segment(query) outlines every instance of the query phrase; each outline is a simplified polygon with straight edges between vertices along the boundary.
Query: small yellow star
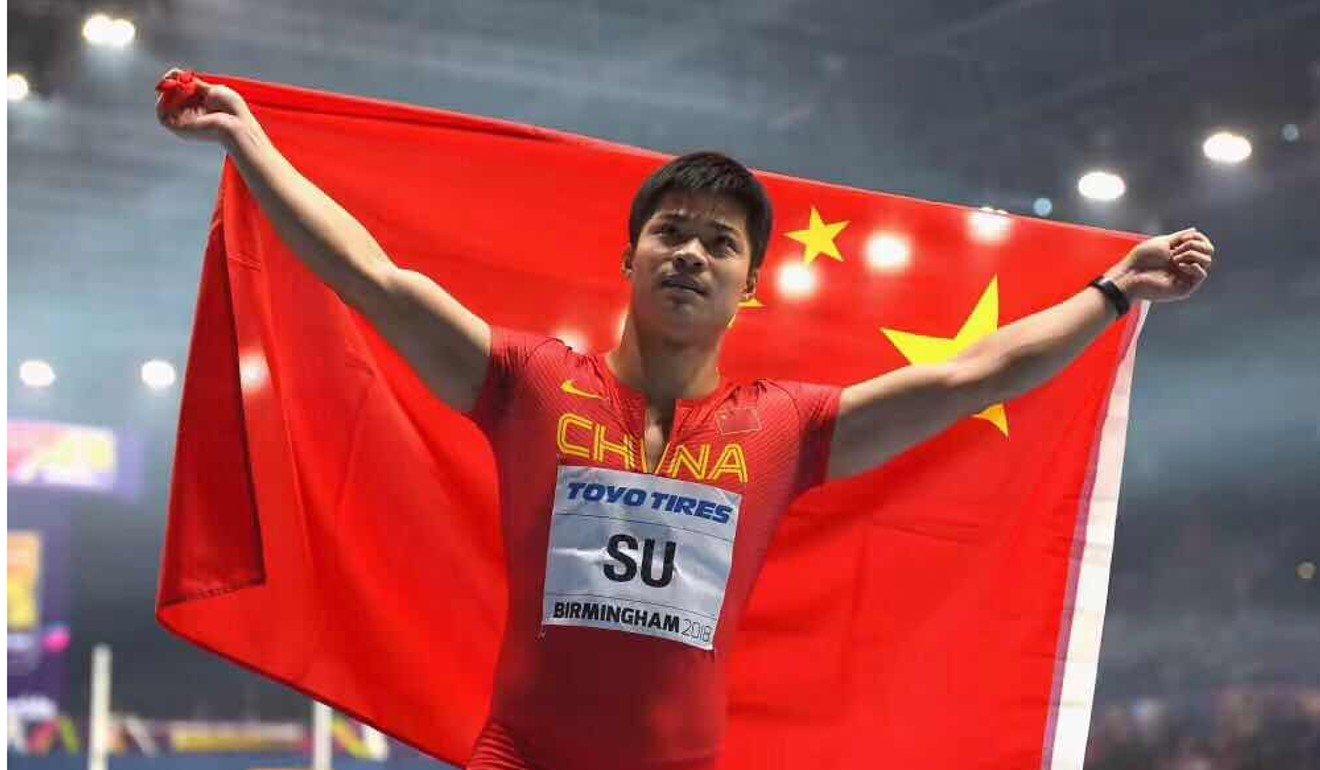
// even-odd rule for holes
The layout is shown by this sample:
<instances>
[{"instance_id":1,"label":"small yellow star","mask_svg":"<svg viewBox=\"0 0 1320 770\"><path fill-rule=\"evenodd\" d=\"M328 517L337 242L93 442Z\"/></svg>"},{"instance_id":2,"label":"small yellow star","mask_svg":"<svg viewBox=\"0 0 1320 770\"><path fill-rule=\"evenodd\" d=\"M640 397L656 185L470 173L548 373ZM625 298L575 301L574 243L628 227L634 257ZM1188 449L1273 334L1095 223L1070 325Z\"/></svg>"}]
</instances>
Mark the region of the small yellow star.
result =
<instances>
[{"instance_id":1,"label":"small yellow star","mask_svg":"<svg viewBox=\"0 0 1320 770\"><path fill-rule=\"evenodd\" d=\"M912 364L932 364L950 360L974 344L997 330L998 318L997 276L990 283L954 338L934 337L881 328L884 334ZM993 405L973 416L992 422L1006 437L1008 433L1006 414L1002 403Z\"/></svg>"},{"instance_id":2,"label":"small yellow star","mask_svg":"<svg viewBox=\"0 0 1320 770\"><path fill-rule=\"evenodd\" d=\"M738 309L740 310L744 308L759 308L764 307L764 304L755 297L739 302ZM731 328L738 315L737 310L726 328Z\"/></svg>"},{"instance_id":3,"label":"small yellow star","mask_svg":"<svg viewBox=\"0 0 1320 770\"><path fill-rule=\"evenodd\" d=\"M787 237L791 238L805 245L806 249L804 260L808 265L812 264L817 256L822 253L838 261L844 261L834 242L834 238L848 225L850 221L842 221L826 224L814 206L811 209L808 229L794 231L786 233Z\"/></svg>"}]
</instances>

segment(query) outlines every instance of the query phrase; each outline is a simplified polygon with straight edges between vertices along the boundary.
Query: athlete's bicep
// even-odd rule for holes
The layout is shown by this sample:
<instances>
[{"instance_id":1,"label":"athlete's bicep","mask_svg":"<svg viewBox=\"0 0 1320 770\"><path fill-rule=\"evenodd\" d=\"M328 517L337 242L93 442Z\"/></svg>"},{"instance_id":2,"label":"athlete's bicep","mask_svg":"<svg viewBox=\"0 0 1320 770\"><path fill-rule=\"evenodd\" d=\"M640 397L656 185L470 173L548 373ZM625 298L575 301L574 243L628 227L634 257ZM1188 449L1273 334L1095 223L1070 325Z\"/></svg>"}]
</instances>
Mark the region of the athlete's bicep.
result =
<instances>
[{"instance_id":1,"label":"athlete's bicep","mask_svg":"<svg viewBox=\"0 0 1320 770\"><path fill-rule=\"evenodd\" d=\"M875 468L909 448L941 432L955 422L987 406L985 379L978 374L974 365L961 359L937 364L909 365L845 388L841 396L835 432L831 443L829 479L845 478Z\"/></svg>"}]
</instances>

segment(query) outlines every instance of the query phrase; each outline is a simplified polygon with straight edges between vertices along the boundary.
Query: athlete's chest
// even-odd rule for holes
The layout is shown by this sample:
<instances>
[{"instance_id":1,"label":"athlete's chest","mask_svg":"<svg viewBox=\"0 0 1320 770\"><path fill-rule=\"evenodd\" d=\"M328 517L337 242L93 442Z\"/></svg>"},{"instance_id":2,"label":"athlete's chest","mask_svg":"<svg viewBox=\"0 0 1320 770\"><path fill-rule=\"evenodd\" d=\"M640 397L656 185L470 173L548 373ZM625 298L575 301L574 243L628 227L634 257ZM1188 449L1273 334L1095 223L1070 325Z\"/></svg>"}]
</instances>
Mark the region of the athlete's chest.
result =
<instances>
[{"instance_id":1,"label":"athlete's chest","mask_svg":"<svg viewBox=\"0 0 1320 770\"><path fill-rule=\"evenodd\" d=\"M627 404L560 402L546 413L552 423L544 425L554 442L557 464L584 464L709 484L739 490L755 480L751 460L760 437L754 409L726 406L679 406L667 415L656 409L644 407L629 409ZM743 422L745 430L728 430L732 422Z\"/></svg>"},{"instance_id":2,"label":"athlete's chest","mask_svg":"<svg viewBox=\"0 0 1320 770\"><path fill-rule=\"evenodd\" d=\"M582 626L659 637L707 650L712 649L730 585L739 607L766 547L792 475L793 453L786 421L761 412L774 407L755 403L760 391L729 385L703 399L680 400L667 410L648 403L636 392L620 391L611 380L582 368L537 378L514 401L517 440L502 444L529 505L505 522L520 550L545 558L540 580L542 626ZM549 442L555 451L542 453L531 446Z\"/></svg>"},{"instance_id":3,"label":"athlete's chest","mask_svg":"<svg viewBox=\"0 0 1320 770\"><path fill-rule=\"evenodd\" d=\"M644 413L642 441L642 451L645 461L645 468L658 468L660 464L672 430L673 420L673 412L672 407L666 411L648 405Z\"/></svg>"}]
</instances>

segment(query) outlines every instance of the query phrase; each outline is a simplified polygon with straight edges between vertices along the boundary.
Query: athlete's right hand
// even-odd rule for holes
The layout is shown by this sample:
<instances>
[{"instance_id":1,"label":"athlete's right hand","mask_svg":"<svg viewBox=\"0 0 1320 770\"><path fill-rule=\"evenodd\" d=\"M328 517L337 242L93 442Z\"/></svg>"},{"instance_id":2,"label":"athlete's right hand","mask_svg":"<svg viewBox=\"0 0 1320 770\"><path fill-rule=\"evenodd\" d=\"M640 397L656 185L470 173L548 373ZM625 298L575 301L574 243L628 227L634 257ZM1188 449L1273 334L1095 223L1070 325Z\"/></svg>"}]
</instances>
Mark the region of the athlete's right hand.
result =
<instances>
[{"instance_id":1,"label":"athlete's right hand","mask_svg":"<svg viewBox=\"0 0 1320 770\"><path fill-rule=\"evenodd\" d=\"M176 80L185 75L184 71L173 67L163 75L157 87L156 113L159 122L173 133L187 139L221 142L237 134L245 122L252 121L253 117L244 99L234 90L226 86L208 83L192 75L192 82L197 89L193 98L176 102L163 89L167 81Z\"/></svg>"}]
</instances>

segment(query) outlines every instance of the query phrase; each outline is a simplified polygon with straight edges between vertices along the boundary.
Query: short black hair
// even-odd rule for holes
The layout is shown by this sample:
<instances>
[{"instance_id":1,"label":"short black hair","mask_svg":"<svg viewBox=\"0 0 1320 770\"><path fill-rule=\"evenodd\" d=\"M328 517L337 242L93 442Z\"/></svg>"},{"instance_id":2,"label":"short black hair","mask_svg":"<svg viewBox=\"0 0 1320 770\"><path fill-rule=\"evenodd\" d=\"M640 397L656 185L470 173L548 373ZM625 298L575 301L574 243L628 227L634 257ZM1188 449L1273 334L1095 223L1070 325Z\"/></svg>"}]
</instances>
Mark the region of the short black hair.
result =
<instances>
[{"instance_id":1,"label":"short black hair","mask_svg":"<svg viewBox=\"0 0 1320 770\"><path fill-rule=\"evenodd\" d=\"M635 247L639 240L641 229L653 215L664 197L672 193L711 193L732 198L745 211L751 251L751 269L757 269L763 262L772 226L773 212L770 200L762 185L743 164L719 152L699 151L677 157L656 171L641 185L632 203L629 221L630 243Z\"/></svg>"}]
</instances>

